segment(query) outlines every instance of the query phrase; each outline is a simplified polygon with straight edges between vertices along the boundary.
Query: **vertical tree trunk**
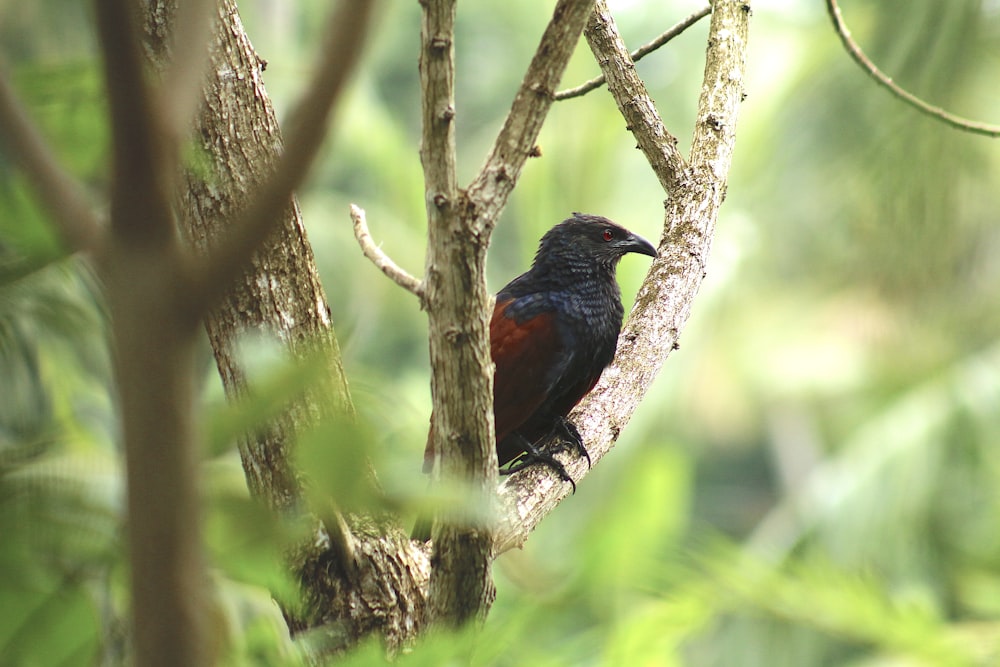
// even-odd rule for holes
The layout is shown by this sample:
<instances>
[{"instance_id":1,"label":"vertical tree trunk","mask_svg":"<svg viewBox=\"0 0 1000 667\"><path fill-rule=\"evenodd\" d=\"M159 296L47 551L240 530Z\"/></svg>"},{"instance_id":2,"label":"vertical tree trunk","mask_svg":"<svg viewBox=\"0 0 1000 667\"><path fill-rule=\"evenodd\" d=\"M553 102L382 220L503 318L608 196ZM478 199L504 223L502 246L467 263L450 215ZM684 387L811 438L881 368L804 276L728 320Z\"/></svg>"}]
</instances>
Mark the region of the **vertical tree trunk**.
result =
<instances>
[{"instance_id":1,"label":"vertical tree trunk","mask_svg":"<svg viewBox=\"0 0 1000 667\"><path fill-rule=\"evenodd\" d=\"M296 404L240 443L241 455L251 493L276 509L291 509L299 495L299 483L289 462L288 449L297 432L334 407L350 410L350 398L326 299L297 204L291 199L274 235L252 259L251 267L206 319L206 326L227 395L234 400L246 391L246 376L234 354L234 342L246 332L259 332L285 342L292 353L301 357L317 350L328 350L329 391L309 392ZM244 32L234 0L221 0L215 22L202 104L195 120L194 136L202 161L198 169L187 171L182 192L184 233L195 246L204 249L223 232L255 190L266 180L281 150L280 127L262 81L263 61L258 57ZM147 17L147 31L155 60L165 61L174 0L155 0Z\"/></svg>"},{"instance_id":2,"label":"vertical tree trunk","mask_svg":"<svg viewBox=\"0 0 1000 667\"><path fill-rule=\"evenodd\" d=\"M246 331L261 331L286 343L293 354L303 356L325 349L329 375L328 385L308 393L286 411L241 442L241 456L251 493L277 511L295 511L301 493L300 483L288 457L297 434L333 409L353 410L326 299L296 202L290 200L276 232L253 259L250 268L206 319L206 326L228 397L238 399L246 389L246 375L233 354L234 342ZM203 249L223 232L260 183L266 180L282 146L280 128L262 81L262 64L244 31L234 0L220 0L214 27L203 102L195 120L194 137L204 161L196 172L187 172L181 186L183 232L195 246ZM320 629L314 636L325 651L338 652L374 633L383 636L391 651L413 638L423 627L430 568L427 552L411 543L399 525L384 523L374 527L368 521L362 529L354 525L349 559L322 527L317 527L316 539L289 554L289 563L299 579L302 599L283 608L292 633ZM176 0L154 0L146 17L147 47L155 63L168 61L169 30Z\"/></svg>"}]
</instances>

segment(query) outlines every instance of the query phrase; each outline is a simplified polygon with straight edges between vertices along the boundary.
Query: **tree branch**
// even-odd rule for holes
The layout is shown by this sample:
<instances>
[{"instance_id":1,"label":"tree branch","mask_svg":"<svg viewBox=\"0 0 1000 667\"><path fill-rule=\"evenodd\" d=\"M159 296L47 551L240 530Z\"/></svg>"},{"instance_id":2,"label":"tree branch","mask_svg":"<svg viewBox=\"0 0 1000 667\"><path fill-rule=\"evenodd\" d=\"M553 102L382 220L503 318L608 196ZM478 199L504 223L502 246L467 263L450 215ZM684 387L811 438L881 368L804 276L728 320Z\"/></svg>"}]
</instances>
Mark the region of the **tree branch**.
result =
<instances>
[{"instance_id":1,"label":"tree branch","mask_svg":"<svg viewBox=\"0 0 1000 667\"><path fill-rule=\"evenodd\" d=\"M422 282L408 273L398 265L378 246L374 242L367 225L365 211L356 205L351 204L350 211L355 237L364 255L368 259L389 278L398 285L416 296L423 304L424 296L424 290Z\"/></svg>"},{"instance_id":2,"label":"tree branch","mask_svg":"<svg viewBox=\"0 0 1000 667\"><path fill-rule=\"evenodd\" d=\"M952 114L939 107L930 104L899 86L873 63L853 39L842 17L841 12L836 0L826 0L827 9L835 30L845 48L854 61L873 79L888 90L896 97L925 114L937 119L954 128L991 137L1000 137L1000 126L983 123L963 118Z\"/></svg>"},{"instance_id":3,"label":"tree branch","mask_svg":"<svg viewBox=\"0 0 1000 667\"><path fill-rule=\"evenodd\" d=\"M0 136L12 153L13 161L23 169L40 203L51 217L54 225L63 242L70 251L92 252L103 240L103 230L78 182L64 170L18 100L6 75L5 69L0 65Z\"/></svg>"},{"instance_id":4,"label":"tree branch","mask_svg":"<svg viewBox=\"0 0 1000 667\"><path fill-rule=\"evenodd\" d=\"M420 155L424 166L429 228L429 244L425 283L430 329L431 386L434 403L429 444L439 474L460 479L481 495L469 501L493 506L497 466L492 418L492 377L488 339L487 312L489 301L485 283L485 253L497 217L504 206L534 145L552 100L552 94L575 47L593 0L559 0L486 163L460 200L454 185L453 144L453 24L454 0L425 0L421 60L421 81L424 92L424 140ZM430 605L433 616L456 624L487 610L495 594L489 569L492 555L491 531L481 526L461 526L439 521L433 529L435 564L430 583Z\"/></svg>"},{"instance_id":5,"label":"tree branch","mask_svg":"<svg viewBox=\"0 0 1000 667\"><path fill-rule=\"evenodd\" d=\"M528 69L503 126L481 171L468 187L467 194L475 220L473 230L477 235L484 234L487 240L497 219L517 181L526 159L532 154L538 134L554 98L554 92L577 43L593 4L593 0L559 0Z\"/></svg>"},{"instance_id":6,"label":"tree branch","mask_svg":"<svg viewBox=\"0 0 1000 667\"><path fill-rule=\"evenodd\" d=\"M636 63L649 54L655 51L711 13L711 6L707 5L701 9L691 14L649 42L641 46L630 54L632 62ZM554 96L554 101L560 101L581 96L599 87L605 83L605 75L602 74L576 87L557 92Z\"/></svg>"},{"instance_id":7,"label":"tree branch","mask_svg":"<svg viewBox=\"0 0 1000 667\"><path fill-rule=\"evenodd\" d=\"M166 153L158 109L153 105L150 91L145 79L137 29L136 5L128 0L108 0L96 3L96 17L108 94L113 156L112 167L111 231L119 240L129 244L166 245L174 240L174 224L171 214L171 174L164 157Z\"/></svg>"},{"instance_id":8,"label":"tree branch","mask_svg":"<svg viewBox=\"0 0 1000 667\"><path fill-rule=\"evenodd\" d=\"M595 465L612 447L660 368L676 345L705 272L705 267L717 216L724 196L734 143L737 113L742 100L750 5L745 0L715 0L710 28L703 85L689 164L667 202L664 230L659 247L660 256L654 261L636 297L635 304L621 334L615 361L603 374L597 386L570 415L575 422ZM508 478L499 488L504 515L494 543L497 554L522 544L538 524L571 490L544 466L533 466ZM578 481L590 471L586 461L581 458L559 455L569 474ZM642 142L654 144L661 124L657 116L632 128L637 136L646 135ZM611 82L614 53L601 51L598 60ZM658 174L662 183L675 177L669 174ZM604 40L592 40L592 46L602 44Z\"/></svg>"},{"instance_id":9,"label":"tree branch","mask_svg":"<svg viewBox=\"0 0 1000 667\"><path fill-rule=\"evenodd\" d=\"M687 163L677 149L677 139L668 132L642 80L637 72L605 0L598 0L588 22L585 34L591 49L602 69L610 91L621 113L665 191L670 196L679 188L687 169Z\"/></svg>"},{"instance_id":10,"label":"tree branch","mask_svg":"<svg viewBox=\"0 0 1000 667\"><path fill-rule=\"evenodd\" d=\"M232 232L215 241L207 254L193 261L189 271L194 312L201 312L217 301L235 278L249 263L251 256L267 239L290 200L293 190L300 184L319 151L333 109L360 55L373 5L370 0L342 0L336 10L331 13L327 31L328 39L321 53L312 77L289 120L284 153L271 175L232 227Z\"/></svg>"}]
</instances>

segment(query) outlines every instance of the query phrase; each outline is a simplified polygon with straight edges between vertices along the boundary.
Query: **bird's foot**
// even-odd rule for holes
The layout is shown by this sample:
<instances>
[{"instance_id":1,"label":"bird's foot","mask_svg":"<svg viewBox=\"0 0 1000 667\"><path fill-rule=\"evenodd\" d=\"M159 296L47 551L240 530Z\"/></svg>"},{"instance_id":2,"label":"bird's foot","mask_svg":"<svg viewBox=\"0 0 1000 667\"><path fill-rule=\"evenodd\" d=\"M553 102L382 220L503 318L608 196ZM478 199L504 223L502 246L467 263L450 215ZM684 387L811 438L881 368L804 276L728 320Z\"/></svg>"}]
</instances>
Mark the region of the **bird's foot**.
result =
<instances>
[{"instance_id":1,"label":"bird's foot","mask_svg":"<svg viewBox=\"0 0 1000 667\"><path fill-rule=\"evenodd\" d=\"M572 450L579 456L586 458L588 464L588 468L592 468L592 463L589 453L583 443L582 438L575 424L566 417L562 416L557 418L556 422L550 435L560 437L560 449L565 450Z\"/></svg>"},{"instance_id":2,"label":"bird's foot","mask_svg":"<svg viewBox=\"0 0 1000 667\"><path fill-rule=\"evenodd\" d=\"M571 484L573 495L576 491L576 484L566 470L564 465L551 454L540 450L525 439L523 439L525 454L506 468L499 471L501 475L509 475L522 470L531 465L538 464L544 464L554 471L562 480Z\"/></svg>"}]
</instances>

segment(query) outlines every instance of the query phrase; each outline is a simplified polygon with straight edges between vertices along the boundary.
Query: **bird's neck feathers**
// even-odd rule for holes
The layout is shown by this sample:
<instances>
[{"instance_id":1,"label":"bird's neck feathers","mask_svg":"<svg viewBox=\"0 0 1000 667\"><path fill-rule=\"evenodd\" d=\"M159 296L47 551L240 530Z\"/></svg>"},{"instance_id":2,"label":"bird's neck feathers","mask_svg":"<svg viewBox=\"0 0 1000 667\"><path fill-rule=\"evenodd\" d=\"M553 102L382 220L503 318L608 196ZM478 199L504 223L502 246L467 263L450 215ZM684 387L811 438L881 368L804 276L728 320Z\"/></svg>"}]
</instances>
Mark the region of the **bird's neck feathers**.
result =
<instances>
[{"instance_id":1,"label":"bird's neck feathers","mask_svg":"<svg viewBox=\"0 0 1000 667\"><path fill-rule=\"evenodd\" d=\"M529 272L537 279L544 282L553 281L565 286L570 286L593 281L616 285L616 268L621 257L619 255L598 257L591 256L571 247L540 249Z\"/></svg>"}]
</instances>

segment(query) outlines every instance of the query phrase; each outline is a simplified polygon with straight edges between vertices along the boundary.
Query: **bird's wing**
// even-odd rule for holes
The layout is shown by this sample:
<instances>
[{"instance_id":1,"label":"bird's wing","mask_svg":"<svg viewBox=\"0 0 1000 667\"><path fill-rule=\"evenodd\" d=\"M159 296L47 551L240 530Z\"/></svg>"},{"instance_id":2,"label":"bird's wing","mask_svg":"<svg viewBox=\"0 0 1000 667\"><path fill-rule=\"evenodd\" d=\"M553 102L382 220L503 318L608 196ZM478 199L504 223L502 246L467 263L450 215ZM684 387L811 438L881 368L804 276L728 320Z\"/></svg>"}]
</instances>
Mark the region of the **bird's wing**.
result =
<instances>
[{"instance_id":1,"label":"bird's wing","mask_svg":"<svg viewBox=\"0 0 1000 667\"><path fill-rule=\"evenodd\" d=\"M528 420L550 395L552 388L561 377L571 358L565 349L555 323L555 312L530 297L516 299L502 292L497 298L490 325L491 355L495 365L494 388L494 406L496 439L498 443ZM424 459L424 472L430 472L434 462L432 443L428 439ZM508 309L518 313L516 318Z\"/></svg>"},{"instance_id":2,"label":"bird's wing","mask_svg":"<svg viewBox=\"0 0 1000 667\"><path fill-rule=\"evenodd\" d=\"M491 352L496 368L494 379L494 403L496 434L498 442L529 419L548 397L551 390L569 364L570 359L556 324L556 314L552 310L532 308L530 317L515 317L509 312L516 299L498 299L490 325Z\"/></svg>"}]
</instances>

